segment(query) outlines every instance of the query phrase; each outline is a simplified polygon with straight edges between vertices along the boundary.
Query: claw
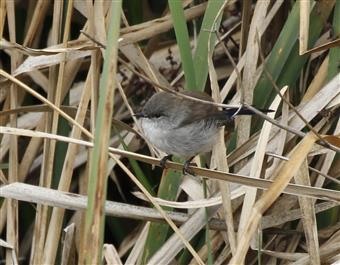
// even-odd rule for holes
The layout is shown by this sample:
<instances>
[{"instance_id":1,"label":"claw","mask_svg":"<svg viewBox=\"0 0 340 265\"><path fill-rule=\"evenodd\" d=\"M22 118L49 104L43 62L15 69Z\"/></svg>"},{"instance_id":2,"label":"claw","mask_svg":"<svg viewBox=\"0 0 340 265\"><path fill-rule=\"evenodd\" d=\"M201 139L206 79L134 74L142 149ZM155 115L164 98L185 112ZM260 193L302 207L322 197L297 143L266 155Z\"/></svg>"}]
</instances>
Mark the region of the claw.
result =
<instances>
[{"instance_id":1,"label":"claw","mask_svg":"<svg viewBox=\"0 0 340 265\"><path fill-rule=\"evenodd\" d=\"M195 173L188 167L192 165L191 161L193 160L195 156L194 156L190 158L186 161L185 161L182 172L184 175L189 174L193 176L195 176Z\"/></svg>"},{"instance_id":2,"label":"claw","mask_svg":"<svg viewBox=\"0 0 340 265\"><path fill-rule=\"evenodd\" d=\"M169 154L171 155L167 155L163 157L160 161L160 165L163 170L165 167L166 161L172 158L173 155Z\"/></svg>"}]
</instances>

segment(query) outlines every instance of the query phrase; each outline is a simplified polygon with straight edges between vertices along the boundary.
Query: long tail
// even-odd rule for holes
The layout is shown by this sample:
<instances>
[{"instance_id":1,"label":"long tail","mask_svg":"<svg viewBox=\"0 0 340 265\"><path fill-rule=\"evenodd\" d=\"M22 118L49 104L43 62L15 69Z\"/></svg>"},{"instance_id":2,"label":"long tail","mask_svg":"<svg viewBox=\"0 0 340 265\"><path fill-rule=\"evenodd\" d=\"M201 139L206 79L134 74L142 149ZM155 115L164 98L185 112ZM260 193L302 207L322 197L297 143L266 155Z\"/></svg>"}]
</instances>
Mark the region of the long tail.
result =
<instances>
[{"instance_id":1,"label":"long tail","mask_svg":"<svg viewBox=\"0 0 340 265\"><path fill-rule=\"evenodd\" d=\"M256 113L249 109L245 107L240 107L242 108L234 108L224 109L223 112L224 113L229 116L246 115L255 115ZM264 113L273 112L273 110L267 109L257 109L260 111Z\"/></svg>"}]
</instances>

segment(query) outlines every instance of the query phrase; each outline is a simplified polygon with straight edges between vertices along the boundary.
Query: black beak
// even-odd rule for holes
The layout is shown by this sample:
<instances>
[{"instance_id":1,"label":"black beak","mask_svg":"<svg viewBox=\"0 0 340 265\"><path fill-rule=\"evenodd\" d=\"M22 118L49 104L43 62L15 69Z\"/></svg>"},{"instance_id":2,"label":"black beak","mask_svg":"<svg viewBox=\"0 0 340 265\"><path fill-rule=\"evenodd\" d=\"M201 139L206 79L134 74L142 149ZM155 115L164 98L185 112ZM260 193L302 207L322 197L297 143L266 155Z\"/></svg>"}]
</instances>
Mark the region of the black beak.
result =
<instances>
[{"instance_id":1,"label":"black beak","mask_svg":"<svg viewBox=\"0 0 340 265\"><path fill-rule=\"evenodd\" d=\"M134 115L137 119L146 117L146 115L142 112L138 112L140 113L135 113Z\"/></svg>"}]
</instances>

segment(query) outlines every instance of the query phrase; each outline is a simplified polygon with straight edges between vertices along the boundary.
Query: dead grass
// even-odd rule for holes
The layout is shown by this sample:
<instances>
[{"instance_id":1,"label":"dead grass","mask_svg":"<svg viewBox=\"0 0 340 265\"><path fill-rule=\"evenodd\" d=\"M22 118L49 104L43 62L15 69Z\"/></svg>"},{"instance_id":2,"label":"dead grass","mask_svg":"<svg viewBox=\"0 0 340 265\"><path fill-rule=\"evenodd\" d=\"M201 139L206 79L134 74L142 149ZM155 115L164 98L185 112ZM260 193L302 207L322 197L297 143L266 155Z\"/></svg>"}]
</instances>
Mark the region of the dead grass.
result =
<instances>
[{"instance_id":1,"label":"dead grass","mask_svg":"<svg viewBox=\"0 0 340 265\"><path fill-rule=\"evenodd\" d=\"M120 36L110 66L118 75L106 72L103 62L107 45L112 48L107 37L113 12L110 1L69 1L67 5L60 1L9 1L0 1L0 108L0 197L0 263L12 264L73 264L103 259L106 264L168 264L176 260L179 264L337 264L340 259L339 176L340 125L339 118L340 90L338 71L340 4L333 0L322 0L312 4L302 0L291 6L289 1L257 1L254 6L246 5L242 9L237 1L229 1L223 6L223 32L198 28L207 9L207 2L195 6L191 1L183 1L185 18L191 31L191 47L197 47L196 35L204 31L218 40L214 48L207 42L206 47L214 55L206 60L209 75L206 88L219 106L246 104L276 110L263 118L237 120L237 128L231 137L222 137L210 156L203 156L192 169L197 176L181 176L181 163L169 162L163 173L159 168L160 152L144 141L134 114L153 92L165 89L180 91L186 86L182 71L179 49L172 34L167 33L174 27L168 10L162 14L153 12L146 1L132 4L126 0L121 17ZM112 126L106 122L98 133L96 122L105 111L100 111L100 86L105 72L114 91L110 94L108 104L113 107ZM94 173L92 164L96 156L91 150L96 149L96 135L101 144L101 167ZM131 10L138 10L144 16L139 23L130 26ZM89 177L92 173L103 183L93 185ZM107 188L106 205L101 205L98 194L104 196ZM93 192L94 198L87 201L88 190ZM99 224L91 227L91 217ZM213 24L219 23L216 12ZM106 216L105 226L100 217ZM100 231L105 228L104 240ZM136 189L143 193L131 194ZM109 153L104 152L109 144ZM86 208L88 216L85 224Z\"/></svg>"}]
</instances>

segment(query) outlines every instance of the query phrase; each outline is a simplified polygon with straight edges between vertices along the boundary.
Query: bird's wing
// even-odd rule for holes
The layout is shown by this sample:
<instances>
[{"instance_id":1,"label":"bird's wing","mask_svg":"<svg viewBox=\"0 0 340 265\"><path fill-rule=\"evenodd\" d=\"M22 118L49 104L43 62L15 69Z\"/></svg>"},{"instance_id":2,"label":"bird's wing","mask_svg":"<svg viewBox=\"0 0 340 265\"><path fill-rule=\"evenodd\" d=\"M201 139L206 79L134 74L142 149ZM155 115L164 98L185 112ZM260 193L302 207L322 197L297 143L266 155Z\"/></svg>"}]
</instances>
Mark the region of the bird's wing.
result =
<instances>
[{"instance_id":1,"label":"bird's wing","mask_svg":"<svg viewBox=\"0 0 340 265\"><path fill-rule=\"evenodd\" d=\"M188 99L182 98L182 103L184 108L185 105L185 111L182 116L182 120L178 126L179 127L185 126L197 121L206 120L213 118L214 116L220 112L217 107L212 105L206 104ZM184 91L183 94L186 95L196 98L208 101L213 102L212 98L208 95L205 93L197 91Z\"/></svg>"}]
</instances>

